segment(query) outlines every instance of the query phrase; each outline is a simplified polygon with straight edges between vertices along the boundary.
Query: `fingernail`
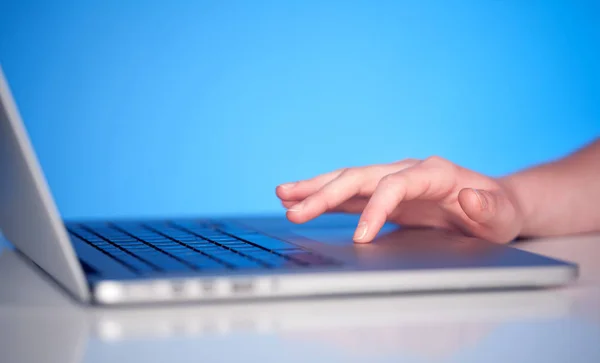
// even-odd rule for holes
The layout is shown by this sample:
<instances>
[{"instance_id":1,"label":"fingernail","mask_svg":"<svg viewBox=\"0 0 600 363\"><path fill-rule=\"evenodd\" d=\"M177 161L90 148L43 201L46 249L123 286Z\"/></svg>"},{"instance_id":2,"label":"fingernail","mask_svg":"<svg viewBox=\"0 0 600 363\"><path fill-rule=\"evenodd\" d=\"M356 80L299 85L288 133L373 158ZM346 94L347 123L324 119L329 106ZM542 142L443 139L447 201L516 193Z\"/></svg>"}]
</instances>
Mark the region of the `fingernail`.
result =
<instances>
[{"instance_id":1,"label":"fingernail","mask_svg":"<svg viewBox=\"0 0 600 363\"><path fill-rule=\"evenodd\" d=\"M479 200L480 204L482 210L486 210L488 206L487 200L485 196L483 194L481 190L476 189L472 188L473 191Z\"/></svg>"},{"instance_id":2,"label":"fingernail","mask_svg":"<svg viewBox=\"0 0 600 363\"><path fill-rule=\"evenodd\" d=\"M354 239L355 241L359 241L363 239L366 235L368 230L368 227L367 222L363 221L358 224L358 225L354 235Z\"/></svg>"},{"instance_id":3,"label":"fingernail","mask_svg":"<svg viewBox=\"0 0 600 363\"><path fill-rule=\"evenodd\" d=\"M291 182L293 183L287 183L280 185L281 188L286 189L292 188L297 183Z\"/></svg>"},{"instance_id":4,"label":"fingernail","mask_svg":"<svg viewBox=\"0 0 600 363\"><path fill-rule=\"evenodd\" d=\"M298 212L302 210L304 206L304 202L300 202L300 203L294 205L287 210L290 212Z\"/></svg>"}]
</instances>

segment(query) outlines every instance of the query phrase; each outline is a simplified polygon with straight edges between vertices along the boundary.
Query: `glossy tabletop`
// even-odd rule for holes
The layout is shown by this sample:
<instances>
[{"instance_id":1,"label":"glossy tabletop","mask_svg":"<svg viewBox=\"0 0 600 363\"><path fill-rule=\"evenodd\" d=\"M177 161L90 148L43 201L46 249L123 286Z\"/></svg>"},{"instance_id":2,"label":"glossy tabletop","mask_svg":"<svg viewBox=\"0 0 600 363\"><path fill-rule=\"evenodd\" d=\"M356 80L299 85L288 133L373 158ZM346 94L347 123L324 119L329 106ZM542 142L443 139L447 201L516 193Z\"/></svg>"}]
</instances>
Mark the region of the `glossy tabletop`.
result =
<instances>
[{"instance_id":1,"label":"glossy tabletop","mask_svg":"<svg viewBox=\"0 0 600 363\"><path fill-rule=\"evenodd\" d=\"M67 363L100 362L238 362L242 361L305 362L433 362L600 362L600 234L535 240L515 244L519 248L575 262L580 265L580 276L576 283L560 288L534 290L431 294L404 294L364 297L292 300L285 301L115 309L85 307L76 303L35 267L21 257L6 242L0 242L0 362L56 362Z\"/></svg>"}]
</instances>

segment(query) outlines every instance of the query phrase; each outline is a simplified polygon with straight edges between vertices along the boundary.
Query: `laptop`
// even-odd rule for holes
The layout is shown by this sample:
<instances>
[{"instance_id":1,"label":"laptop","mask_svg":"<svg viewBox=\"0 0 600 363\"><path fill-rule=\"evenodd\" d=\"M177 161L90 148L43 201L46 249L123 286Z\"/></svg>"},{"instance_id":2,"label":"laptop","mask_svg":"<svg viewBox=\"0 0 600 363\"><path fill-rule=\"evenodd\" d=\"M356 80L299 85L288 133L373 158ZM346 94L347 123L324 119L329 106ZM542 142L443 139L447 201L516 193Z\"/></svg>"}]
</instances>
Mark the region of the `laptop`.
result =
<instances>
[{"instance_id":1,"label":"laptop","mask_svg":"<svg viewBox=\"0 0 600 363\"><path fill-rule=\"evenodd\" d=\"M573 334L585 334L588 339L576 339L578 352L594 356L600 354L597 345L587 343L595 336L590 330L590 324L571 324L581 310L581 295L569 289L547 289L437 294L399 294L383 298L379 296L365 296L348 299L300 299L241 304L189 304L177 307L148 305L127 309L82 306L54 287L47 277L14 250L3 248L0 240L0 325L4 334L0 334L0 350L3 362L79 363L91 361L122 361L165 362L165 352L170 352L168 362L192 362L205 361L234 362L243 354L247 361L258 361L257 356L272 358L260 360L279 362L282 352L303 350L302 357L295 361L306 361L307 355L315 361L338 361L331 354L370 357L369 361L380 361L382 357L407 358L440 361L450 360L457 355L474 354L483 362L493 361L481 357L495 356L513 345L513 341L535 337L535 332L543 331L547 341L563 341ZM518 350L521 356L540 356L536 344L521 344ZM512 339L501 339L494 333L509 334Z\"/></svg>"},{"instance_id":2,"label":"laptop","mask_svg":"<svg viewBox=\"0 0 600 363\"><path fill-rule=\"evenodd\" d=\"M84 304L115 305L208 301L212 302L256 299L477 289L498 289L564 285L577 277L578 265L438 229L401 227L387 224L373 243L360 245L352 243L352 234L358 218L350 215L328 215L301 225L290 223L282 216L176 218L147 220L122 219L116 220L66 221L60 216L3 73L0 67L0 229L5 238L21 253L45 272L76 300Z\"/></svg>"},{"instance_id":3,"label":"laptop","mask_svg":"<svg viewBox=\"0 0 600 363\"><path fill-rule=\"evenodd\" d=\"M272 358L260 362L281 361L282 352L302 350L302 357L291 362L307 361L307 354L315 361L346 361L342 359L331 359L332 355L370 357L369 361L382 361L381 357L407 358L437 361L450 360L457 355L474 354L483 362L495 361L481 357L498 356L498 352L514 346L513 341L535 337L535 332L543 331L547 341L564 341L573 334L586 334L587 339L570 339L569 347L573 350L572 342L577 341L577 352L598 357L600 350L596 345L587 343L596 336L589 323L573 324L580 310L581 294L575 294L569 289L546 289L464 293L395 295L387 297L365 296L348 299L300 299L242 304L189 304L177 307L149 305L128 309L81 306L53 286L47 277L15 251L3 248L0 241L0 325L4 334L0 334L0 350L3 362L79 363L94 361L137 362L200 362L204 361L237 362L243 354L247 361L259 361L258 356ZM534 344L521 344L518 349L520 356L539 356L539 348ZM511 335L511 339L500 339L495 333ZM165 359L165 352L170 352L169 359Z\"/></svg>"}]
</instances>

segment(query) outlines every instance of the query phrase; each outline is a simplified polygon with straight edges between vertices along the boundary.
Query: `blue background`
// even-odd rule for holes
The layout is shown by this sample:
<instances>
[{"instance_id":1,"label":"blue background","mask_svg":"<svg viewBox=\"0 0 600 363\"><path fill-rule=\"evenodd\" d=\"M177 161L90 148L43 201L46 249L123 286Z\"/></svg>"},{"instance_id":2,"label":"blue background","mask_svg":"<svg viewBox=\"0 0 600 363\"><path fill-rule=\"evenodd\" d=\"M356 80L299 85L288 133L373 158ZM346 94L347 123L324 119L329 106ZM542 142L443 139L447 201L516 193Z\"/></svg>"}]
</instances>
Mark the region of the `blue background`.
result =
<instances>
[{"instance_id":1,"label":"blue background","mask_svg":"<svg viewBox=\"0 0 600 363\"><path fill-rule=\"evenodd\" d=\"M522 0L424 1L80 1L0 0L0 61L5 70L61 212L67 217L146 216L272 212L281 210L274 193L274 185L342 167L437 154L484 173L499 175L564 154L600 135L600 1L534 1Z\"/></svg>"}]
</instances>

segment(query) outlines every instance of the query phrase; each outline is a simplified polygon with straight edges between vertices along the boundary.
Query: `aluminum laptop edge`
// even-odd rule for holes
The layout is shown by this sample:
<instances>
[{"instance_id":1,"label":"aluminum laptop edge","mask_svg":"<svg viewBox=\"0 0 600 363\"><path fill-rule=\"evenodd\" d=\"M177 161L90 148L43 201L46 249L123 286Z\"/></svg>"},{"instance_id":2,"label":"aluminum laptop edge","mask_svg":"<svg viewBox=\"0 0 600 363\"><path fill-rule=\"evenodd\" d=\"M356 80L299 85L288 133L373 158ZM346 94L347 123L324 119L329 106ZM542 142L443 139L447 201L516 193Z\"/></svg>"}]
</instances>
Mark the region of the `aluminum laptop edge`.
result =
<instances>
[{"instance_id":1,"label":"aluminum laptop edge","mask_svg":"<svg viewBox=\"0 0 600 363\"><path fill-rule=\"evenodd\" d=\"M351 237L358 218L347 215L328 215L302 225L294 225L281 216L149 220L93 221L62 221L1 68L0 69L0 229L9 242L21 253L49 275L75 299L85 304L113 305L202 301L233 301L243 299L299 297L401 292L447 291L470 289L495 289L556 286L568 283L577 277L578 265L441 230L404 228L388 224L372 244L353 245Z\"/></svg>"}]
</instances>

